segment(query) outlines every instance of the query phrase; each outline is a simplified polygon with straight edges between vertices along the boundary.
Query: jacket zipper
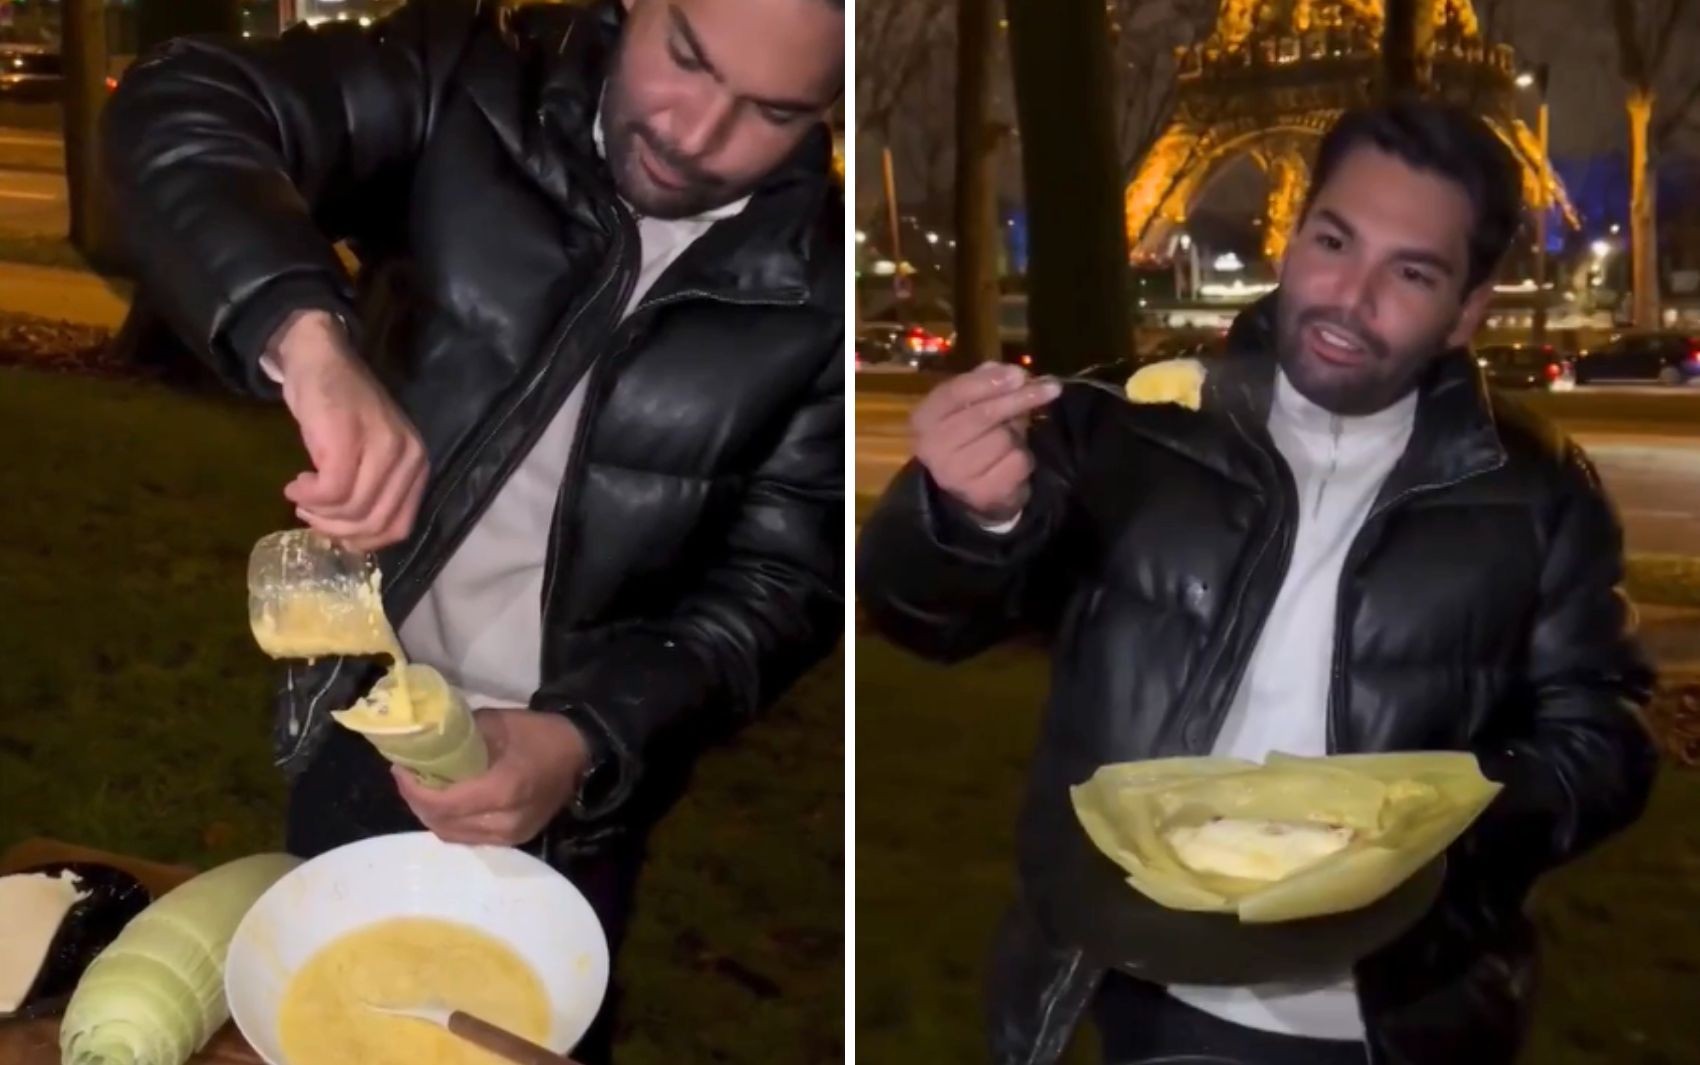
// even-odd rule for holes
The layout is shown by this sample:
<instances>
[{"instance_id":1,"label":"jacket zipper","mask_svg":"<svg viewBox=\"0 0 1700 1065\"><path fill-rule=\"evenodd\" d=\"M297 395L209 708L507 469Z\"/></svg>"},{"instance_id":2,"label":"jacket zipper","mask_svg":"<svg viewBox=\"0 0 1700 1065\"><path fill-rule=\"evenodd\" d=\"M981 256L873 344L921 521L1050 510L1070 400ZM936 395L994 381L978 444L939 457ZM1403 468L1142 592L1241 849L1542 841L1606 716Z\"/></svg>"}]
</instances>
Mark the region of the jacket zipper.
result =
<instances>
[{"instance_id":1,"label":"jacket zipper","mask_svg":"<svg viewBox=\"0 0 1700 1065\"><path fill-rule=\"evenodd\" d=\"M608 290L611 282L619 279L616 295L629 291L630 278L624 277L623 260L628 238L624 225L617 232L614 247L611 252L612 268L605 272L595 291L575 310L568 313L556 330L546 348L547 356L539 362L538 369L478 442L466 450L452 472L446 473L436 493L434 504L417 527L427 530L436 519L450 493L472 468L491 438L544 382L575 326ZM398 594L407 582L422 584L412 569L424 547L425 539L421 537L390 579L391 594ZM515 450L514 464L524 459L548 425L550 418L539 418ZM496 492L490 492L463 524L469 530L493 500ZM418 601L415 596L404 611L396 612L395 623L400 624ZM445 561L453 549L440 553Z\"/></svg>"},{"instance_id":2,"label":"jacket zipper","mask_svg":"<svg viewBox=\"0 0 1700 1065\"><path fill-rule=\"evenodd\" d=\"M560 572L560 558L567 557L572 544L562 525L579 497L595 422L606 396L601 385L610 366L632 347L636 327L632 324L640 315L655 308L697 297L734 305L800 306L806 300L806 291L787 298L741 298L694 289L645 300L616 328L608 356L595 361L587 371L585 405L575 432L575 442L556 497L548 532L541 609L542 646L540 656L541 672L546 676L550 670L548 637L555 600L555 588ZM543 827L538 843L539 856L547 862L554 848L563 841L555 820ZM607 830L585 836L567 836L582 846L606 834Z\"/></svg>"},{"instance_id":3,"label":"jacket zipper","mask_svg":"<svg viewBox=\"0 0 1700 1065\"><path fill-rule=\"evenodd\" d=\"M1313 520L1320 518L1321 510L1327 489L1338 470L1340 441L1343 429L1343 419L1337 415L1330 415L1331 440L1328 469L1318 485L1313 510Z\"/></svg>"},{"instance_id":4,"label":"jacket zipper","mask_svg":"<svg viewBox=\"0 0 1700 1065\"><path fill-rule=\"evenodd\" d=\"M1229 627L1223 634L1209 663L1199 671L1201 684L1217 669L1228 648L1242 604L1252 581L1257 575L1270 545L1279 539L1282 572L1290 564L1294 541L1295 522L1292 517L1299 506L1296 486L1282 459L1273 458L1245 429L1238 417L1232 419L1237 430L1260 455L1275 466L1281 491L1282 506L1274 529L1262 542L1241 585L1228 609ZM1212 748L1248 666L1250 653L1238 656L1220 710L1213 711L1208 743ZM1250 638L1252 648L1260 637L1274 606L1274 596L1268 602L1253 621ZM1187 731L1183 727L1182 737L1187 739Z\"/></svg>"},{"instance_id":5,"label":"jacket zipper","mask_svg":"<svg viewBox=\"0 0 1700 1065\"><path fill-rule=\"evenodd\" d=\"M608 365L624 355L632 345L638 317L660 307L698 298L732 305L789 307L802 305L808 296L804 291L790 296L742 298L701 289L691 289L643 300L616 332L617 343L611 345L609 357L597 360L590 369L585 405L576 434L576 442L560 487L551 519L543 585L543 632L548 631L556 581L559 576L559 559L567 555L571 547L570 538L563 531L564 518L577 502L591 434L605 397L600 386Z\"/></svg>"},{"instance_id":6,"label":"jacket zipper","mask_svg":"<svg viewBox=\"0 0 1700 1065\"><path fill-rule=\"evenodd\" d=\"M1418 495L1452 488L1469 480L1496 471L1506 463L1503 457L1487 467L1466 473L1446 481L1412 486L1403 490L1391 498L1375 505L1348 550L1339 578L1334 625L1333 655L1326 725L1327 750L1330 755L1338 753L1338 721L1343 716L1342 692L1347 644L1345 625L1348 605L1347 586L1362 551L1368 533L1376 523L1393 509Z\"/></svg>"}]
</instances>

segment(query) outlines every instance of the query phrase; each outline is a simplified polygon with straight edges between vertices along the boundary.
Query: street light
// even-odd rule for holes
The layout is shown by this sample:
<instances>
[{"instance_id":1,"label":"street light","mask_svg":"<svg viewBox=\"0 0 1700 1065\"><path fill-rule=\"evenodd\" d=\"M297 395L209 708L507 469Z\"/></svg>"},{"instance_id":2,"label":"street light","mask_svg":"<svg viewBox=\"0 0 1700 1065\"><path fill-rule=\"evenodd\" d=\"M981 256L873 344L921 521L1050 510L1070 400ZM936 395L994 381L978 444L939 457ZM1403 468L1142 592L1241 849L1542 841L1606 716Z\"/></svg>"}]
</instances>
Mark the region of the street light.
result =
<instances>
[{"instance_id":1,"label":"street light","mask_svg":"<svg viewBox=\"0 0 1700 1065\"><path fill-rule=\"evenodd\" d=\"M1603 260L1611 254L1612 246L1608 240L1602 239L1597 239L1589 246L1593 256L1597 259Z\"/></svg>"},{"instance_id":2,"label":"street light","mask_svg":"<svg viewBox=\"0 0 1700 1065\"><path fill-rule=\"evenodd\" d=\"M1528 89L1533 87L1536 83L1536 76L1531 72L1525 71L1518 74L1515 80L1516 86L1521 89Z\"/></svg>"},{"instance_id":3,"label":"street light","mask_svg":"<svg viewBox=\"0 0 1700 1065\"><path fill-rule=\"evenodd\" d=\"M938 245L940 238L938 232L928 231L925 235L926 241L931 245Z\"/></svg>"}]
</instances>

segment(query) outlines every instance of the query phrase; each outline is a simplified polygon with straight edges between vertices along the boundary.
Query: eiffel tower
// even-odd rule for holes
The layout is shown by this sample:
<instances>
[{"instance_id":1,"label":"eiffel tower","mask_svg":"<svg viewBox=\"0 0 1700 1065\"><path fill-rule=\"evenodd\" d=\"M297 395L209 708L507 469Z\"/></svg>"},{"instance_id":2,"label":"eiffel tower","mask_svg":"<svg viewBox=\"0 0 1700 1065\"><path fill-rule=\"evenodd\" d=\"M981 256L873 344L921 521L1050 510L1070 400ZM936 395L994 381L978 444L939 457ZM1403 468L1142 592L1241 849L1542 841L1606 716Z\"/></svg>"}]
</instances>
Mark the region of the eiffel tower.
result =
<instances>
[{"instance_id":1,"label":"eiffel tower","mask_svg":"<svg viewBox=\"0 0 1700 1065\"><path fill-rule=\"evenodd\" d=\"M1202 43L1177 50L1177 103L1169 123L1150 149L1124 195L1129 241L1135 259L1164 255L1212 179L1233 159L1249 155L1267 176L1269 192L1264 221L1264 254L1273 260L1282 253L1308 188L1309 167L1317 142L1343 110L1372 101L1381 77L1382 0L1222 0L1212 34ZM1536 209L1557 208L1568 225L1577 226L1577 215L1530 128L1517 116L1516 59L1511 46L1485 43L1470 0L1428 0L1418 38L1419 56L1437 96L1472 106L1510 146L1522 169L1524 200Z\"/></svg>"}]
</instances>

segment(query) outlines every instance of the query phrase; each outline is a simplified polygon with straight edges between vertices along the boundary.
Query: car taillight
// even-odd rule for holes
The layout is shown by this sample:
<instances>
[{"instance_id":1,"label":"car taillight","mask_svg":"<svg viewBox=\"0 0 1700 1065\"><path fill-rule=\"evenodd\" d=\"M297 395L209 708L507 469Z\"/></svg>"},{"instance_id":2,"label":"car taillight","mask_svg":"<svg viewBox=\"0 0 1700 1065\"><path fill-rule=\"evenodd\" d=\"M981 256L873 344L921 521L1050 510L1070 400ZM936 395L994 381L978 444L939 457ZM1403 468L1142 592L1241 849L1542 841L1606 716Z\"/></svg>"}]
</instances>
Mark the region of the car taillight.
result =
<instances>
[{"instance_id":1,"label":"car taillight","mask_svg":"<svg viewBox=\"0 0 1700 1065\"><path fill-rule=\"evenodd\" d=\"M921 354L939 354L947 350L948 344L943 338L934 335L919 327L913 327L905 335L905 342L911 351Z\"/></svg>"},{"instance_id":2,"label":"car taillight","mask_svg":"<svg viewBox=\"0 0 1700 1065\"><path fill-rule=\"evenodd\" d=\"M115 91L118 85L118 81L117 78L109 75L105 79L105 86L108 92Z\"/></svg>"},{"instance_id":3,"label":"car taillight","mask_svg":"<svg viewBox=\"0 0 1700 1065\"><path fill-rule=\"evenodd\" d=\"M1033 363L1032 355L1025 353L1019 356L1019 364L1025 367L1031 367Z\"/></svg>"},{"instance_id":4,"label":"car taillight","mask_svg":"<svg viewBox=\"0 0 1700 1065\"><path fill-rule=\"evenodd\" d=\"M1546 380L1550 382L1558 379L1561 375L1561 368L1557 362L1548 362L1544 368L1544 373Z\"/></svg>"}]
</instances>

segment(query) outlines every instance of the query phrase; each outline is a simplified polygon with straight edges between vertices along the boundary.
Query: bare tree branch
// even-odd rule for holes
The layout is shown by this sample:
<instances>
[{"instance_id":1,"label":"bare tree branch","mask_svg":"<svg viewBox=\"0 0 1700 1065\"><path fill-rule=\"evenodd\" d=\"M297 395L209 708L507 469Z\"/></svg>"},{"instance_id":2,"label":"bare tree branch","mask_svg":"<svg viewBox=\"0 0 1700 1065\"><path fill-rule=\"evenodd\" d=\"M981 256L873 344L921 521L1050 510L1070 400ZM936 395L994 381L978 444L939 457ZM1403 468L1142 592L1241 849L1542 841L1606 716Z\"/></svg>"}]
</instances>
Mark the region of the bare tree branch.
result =
<instances>
[{"instance_id":1,"label":"bare tree branch","mask_svg":"<svg viewBox=\"0 0 1700 1065\"><path fill-rule=\"evenodd\" d=\"M1663 23L1648 43L1651 48L1643 48L1652 53L1648 68L1649 74L1656 77L1659 71L1663 69L1680 21L1690 5L1690 0L1665 0L1666 8Z\"/></svg>"},{"instance_id":2,"label":"bare tree branch","mask_svg":"<svg viewBox=\"0 0 1700 1065\"><path fill-rule=\"evenodd\" d=\"M1645 52L1642 46L1636 0L1611 0L1611 11L1618 51L1620 75L1627 84L1633 87L1647 87L1651 82L1649 66Z\"/></svg>"},{"instance_id":3,"label":"bare tree branch","mask_svg":"<svg viewBox=\"0 0 1700 1065\"><path fill-rule=\"evenodd\" d=\"M1175 49L1203 39L1213 25L1218 7L1216 0L1115 0L1110 14L1116 34L1114 57L1120 97L1117 119L1119 152L1125 175L1130 178L1171 118L1176 94Z\"/></svg>"},{"instance_id":4,"label":"bare tree branch","mask_svg":"<svg viewBox=\"0 0 1700 1065\"><path fill-rule=\"evenodd\" d=\"M889 136L891 123L917 79L926 69L929 61L936 61L954 45L953 25L954 4L944 0L863 0L856 4L857 96L857 117L859 132L882 139Z\"/></svg>"}]
</instances>

